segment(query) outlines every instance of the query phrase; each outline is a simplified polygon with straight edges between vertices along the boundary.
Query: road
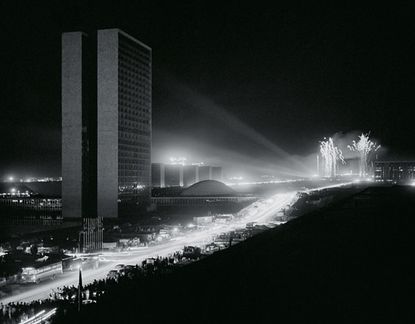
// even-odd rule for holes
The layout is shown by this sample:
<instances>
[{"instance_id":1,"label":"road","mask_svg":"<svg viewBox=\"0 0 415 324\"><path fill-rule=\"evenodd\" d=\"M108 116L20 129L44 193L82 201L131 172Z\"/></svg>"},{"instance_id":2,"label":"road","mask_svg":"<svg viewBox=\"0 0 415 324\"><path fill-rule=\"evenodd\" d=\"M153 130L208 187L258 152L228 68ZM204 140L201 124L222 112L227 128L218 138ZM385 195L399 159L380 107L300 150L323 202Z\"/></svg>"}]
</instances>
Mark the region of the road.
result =
<instances>
[{"instance_id":1,"label":"road","mask_svg":"<svg viewBox=\"0 0 415 324\"><path fill-rule=\"evenodd\" d=\"M147 258L159 256L166 256L180 250L185 246L190 245L203 245L211 242L216 235L238 229L245 228L247 223L254 222L258 224L268 224L276 214L280 210L294 203L297 199L297 191L277 194L269 198L258 201L240 211L238 216L232 221L226 224L213 224L207 228L195 230L183 236L174 238L165 243L134 251L114 253L103 253L103 257L107 259L105 263L97 269L85 270L82 275L82 279L84 284L97 280L105 278L108 272L113 269L118 264L139 264ZM49 297L50 293L58 287L78 285L78 272L65 273L54 280L43 282L37 285L31 285L23 286L12 295L4 298L0 300L4 304L15 302L28 302ZM313 189L318 190L345 185L349 184L347 183Z\"/></svg>"}]
</instances>

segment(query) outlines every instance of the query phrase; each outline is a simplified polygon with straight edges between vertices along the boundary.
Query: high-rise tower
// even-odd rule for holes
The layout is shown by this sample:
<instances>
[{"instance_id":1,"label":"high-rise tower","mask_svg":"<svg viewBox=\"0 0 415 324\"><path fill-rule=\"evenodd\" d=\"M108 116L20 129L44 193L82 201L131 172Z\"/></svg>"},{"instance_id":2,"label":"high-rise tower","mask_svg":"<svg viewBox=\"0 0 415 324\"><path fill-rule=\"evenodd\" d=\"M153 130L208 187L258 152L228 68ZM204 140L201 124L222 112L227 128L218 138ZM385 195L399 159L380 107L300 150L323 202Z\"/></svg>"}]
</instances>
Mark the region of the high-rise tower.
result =
<instances>
[{"instance_id":1,"label":"high-rise tower","mask_svg":"<svg viewBox=\"0 0 415 324\"><path fill-rule=\"evenodd\" d=\"M98 213L104 217L116 217L118 210L125 214L133 214L138 204L144 204L146 199L150 197L151 171L151 75L151 49L147 46L129 35L117 29L98 30L98 63L97 67L98 89Z\"/></svg>"},{"instance_id":2,"label":"high-rise tower","mask_svg":"<svg viewBox=\"0 0 415 324\"><path fill-rule=\"evenodd\" d=\"M150 195L151 137L151 49L147 46L119 29L105 29L89 34L80 32L64 33L62 37L62 180L63 217L116 217L120 215L136 215L139 208L147 203Z\"/></svg>"}]
</instances>

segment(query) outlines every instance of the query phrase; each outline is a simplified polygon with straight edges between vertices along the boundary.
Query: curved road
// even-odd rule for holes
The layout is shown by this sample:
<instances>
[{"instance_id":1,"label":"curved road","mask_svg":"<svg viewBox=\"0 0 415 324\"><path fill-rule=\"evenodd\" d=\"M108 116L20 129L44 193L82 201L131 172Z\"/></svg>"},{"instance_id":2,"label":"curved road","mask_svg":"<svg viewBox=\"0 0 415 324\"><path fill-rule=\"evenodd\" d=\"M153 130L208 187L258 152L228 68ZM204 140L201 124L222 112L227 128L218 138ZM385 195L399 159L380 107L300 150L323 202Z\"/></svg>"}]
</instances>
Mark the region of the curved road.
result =
<instances>
[{"instance_id":1,"label":"curved road","mask_svg":"<svg viewBox=\"0 0 415 324\"><path fill-rule=\"evenodd\" d=\"M82 276L82 280L84 284L89 283L96 279L101 279L105 278L108 272L113 269L118 264L140 264L144 259L159 256L166 256L182 249L187 245L197 245L206 244L212 241L214 236L227 232L246 227L247 223L254 222L261 224L268 224L276 214L279 211L289 205L293 204L297 199L297 191L274 195L270 198L257 201L239 212L237 217L229 223L217 225L213 224L207 228L200 230L196 230L184 236L174 238L165 243L134 251L115 253L104 253L102 254L108 261L97 269L83 271ZM78 272L72 272L63 274L53 281L46 281L36 285L21 286L13 295L5 297L0 300L3 304L14 302L28 302L49 297L53 290L58 287L69 286L73 286L78 284ZM319 190L339 186L347 184L335 184L337 185L318 188L313 190Z\"/></svg>"}]
</instances>

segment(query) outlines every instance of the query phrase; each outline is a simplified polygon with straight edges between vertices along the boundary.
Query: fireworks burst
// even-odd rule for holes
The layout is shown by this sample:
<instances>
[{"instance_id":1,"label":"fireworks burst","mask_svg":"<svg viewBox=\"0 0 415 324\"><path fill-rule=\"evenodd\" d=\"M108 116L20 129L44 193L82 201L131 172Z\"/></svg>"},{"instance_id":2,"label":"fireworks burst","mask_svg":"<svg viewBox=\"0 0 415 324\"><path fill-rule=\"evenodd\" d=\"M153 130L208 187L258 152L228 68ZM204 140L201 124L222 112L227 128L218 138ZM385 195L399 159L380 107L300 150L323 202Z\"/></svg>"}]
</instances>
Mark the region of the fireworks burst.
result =
<instances>
[{"instance_id":1,"label":"fireworks burst","mask_svg":"<svg viewBox=\"0 0 415 324\"><path fill-rule=\"evenodd\" d=\"M358 152L360 156L359 171L360 176L363 177L367 175L367 171L368 157L371 152L374 152L378 150L381 146L376 144L376 143L371 141L369 138L369 133L367 134L362 133L359 137L358 141L353 140L352 145L348 145L348 147L351 151Z\"/></svg>"},{"instance_id":2,"label":"fireworks burst","mask_svg":"<svg viewBox=\"0 0 415 324\"><path fill-rule=\"evenodd\" d=\"M340 161L344 164L345 163L342 152L339 148L335 146L332 138L331 137L327 139L325 137L324 140L320 142L320 152L322 156L323 160L324 170L324 176L331 177L336 176L337 168L337 162Z\"/></svg>"}]
</instances>

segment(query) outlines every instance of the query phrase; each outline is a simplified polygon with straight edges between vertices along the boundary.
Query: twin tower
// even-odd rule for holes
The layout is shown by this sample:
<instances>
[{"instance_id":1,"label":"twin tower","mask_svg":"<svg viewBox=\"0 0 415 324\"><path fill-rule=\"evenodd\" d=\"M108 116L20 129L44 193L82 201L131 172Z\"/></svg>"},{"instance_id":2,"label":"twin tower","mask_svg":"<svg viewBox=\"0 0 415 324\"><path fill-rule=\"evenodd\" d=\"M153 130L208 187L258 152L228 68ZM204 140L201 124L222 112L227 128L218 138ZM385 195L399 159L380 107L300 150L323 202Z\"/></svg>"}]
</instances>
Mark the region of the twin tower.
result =
<instances>
[{"instance_id":1,"label":"twin tower","mask_svg":"<svg viewBox=\"0 0 415 324\"><path fill-rule=\"evenodd\" d=\"M104 29L88 34L81 32L71 32L62 34L62 187L63 218L112 218L120 215L133 216L148 203L150 196L152 119L152 110L152 53L151 48L119 29Z\"/></svg>"}]
</instances>

